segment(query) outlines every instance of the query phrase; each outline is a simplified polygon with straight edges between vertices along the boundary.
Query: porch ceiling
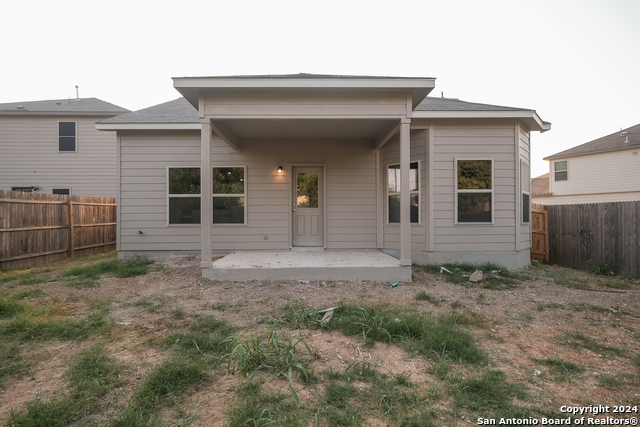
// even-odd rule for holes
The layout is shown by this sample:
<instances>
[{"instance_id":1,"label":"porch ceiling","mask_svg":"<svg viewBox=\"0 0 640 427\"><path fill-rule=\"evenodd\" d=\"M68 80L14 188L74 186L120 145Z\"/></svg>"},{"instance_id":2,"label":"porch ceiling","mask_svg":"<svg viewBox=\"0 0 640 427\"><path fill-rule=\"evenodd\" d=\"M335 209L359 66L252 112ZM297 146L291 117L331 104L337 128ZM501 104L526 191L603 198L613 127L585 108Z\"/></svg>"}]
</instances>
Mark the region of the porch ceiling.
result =
<instances>
[{"instance_id":1,"label":"porch ceiling","mask_svg":"<svg viewBox=\"0 0 640 427\"><path fill-rule=\"evenodd\" d=\"M300 138L337 139L375 139L388 128L397 124L399 120L385 119L235 119L233 120L214 120L214 125L222 123L231 134L241 141L243 139L296 139Z\"/></svg>"}]
</instances>

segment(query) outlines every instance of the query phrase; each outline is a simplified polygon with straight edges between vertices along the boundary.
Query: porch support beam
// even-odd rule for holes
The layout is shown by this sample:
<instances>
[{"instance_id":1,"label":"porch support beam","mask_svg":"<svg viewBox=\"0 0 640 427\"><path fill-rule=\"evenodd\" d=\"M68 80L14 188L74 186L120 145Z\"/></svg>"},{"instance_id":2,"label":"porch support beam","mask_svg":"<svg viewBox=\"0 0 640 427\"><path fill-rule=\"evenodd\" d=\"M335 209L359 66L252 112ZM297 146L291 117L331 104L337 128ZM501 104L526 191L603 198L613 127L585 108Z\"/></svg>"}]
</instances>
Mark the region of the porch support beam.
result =
<instances>
[{"instance_id":1,"label":"porch support beam","mask_svg":"<svg viewBox=\"0 0 640 427\"><path fill-rule=\"evenodd\" d=\"M384 127L380 133L375 137L373 149L379 149L395 135L398 131L400 127L400 122L396 123L391 123Z\"/></svg>"},{"instance_id":2,"label":"porch support beam","mask_svg":"<svg viewBox=\"0 0 640 427\"><path fill-rule=\"evenodd\" d=\"M221 138L235 151L240 152L241 148L239 141L236 135L221 121L210 121L213 131Z\"/></svg>"},{"instance_id":3,"label":"porch support beam","mask_svg":"<svg viewBox=\"0 0 640 427\"><path fill-rule=\"evenodd\" d=\"M206 269L211 268L213 263L212 258L212 197L213 192L212 187L212 164L211 157L212 127L208 119L202 119L201 127L201 268Z\"/></svg>"},{"instance_id":4,"label":"porch support beam","mask_svg":"<svg viewBox=\"0 0 640 427\"><path fill-rule=\"evenodd\" d=\"M400 200L400 264L407 266L411 265L411 246L410 201L410 191L409 187L410 175L410 126L411 120L407 118L402 118L400 125L400 171L401 175Z\"/></svg>"}]
</instances>

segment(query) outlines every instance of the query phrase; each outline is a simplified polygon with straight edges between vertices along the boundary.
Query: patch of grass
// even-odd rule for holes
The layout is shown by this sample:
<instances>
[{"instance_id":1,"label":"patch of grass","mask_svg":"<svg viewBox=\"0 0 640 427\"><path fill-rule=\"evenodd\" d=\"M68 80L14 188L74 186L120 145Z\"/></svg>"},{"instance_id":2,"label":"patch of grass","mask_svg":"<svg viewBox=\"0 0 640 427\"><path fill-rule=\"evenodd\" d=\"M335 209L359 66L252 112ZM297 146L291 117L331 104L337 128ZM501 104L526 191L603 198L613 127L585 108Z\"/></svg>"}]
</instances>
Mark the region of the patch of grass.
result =
<instances>
[{"instance_id":1,"label":"patch of grass","mask_svg":"<svg viewBox=\"0 0 640 427\"><path fill-rule=\"evenodd\" d=\"M640 368L640 353L639 353L634 356L632 360L639 370Z\"/></svg>"},{"instance_id":2,"label":"patch of grass","mask_svg":"<svg viewBox=\"0 0 640 427\"><path fill-rule=\"evenodd\" d=\"M262 383L258 381L253 381L244 384L239 390L239 395L243 397L232 406L230 411L227 415L230 427L241 427L250 426L259 427L273 425L291 427L301 427L306 425L305 416L309 416L310 412L306 406L294 403L287 399L287 395L281 394L266 393L261 390Z\"/></svg>"},{"instance_id":3,"label":"patch of grass","mask_svg":"<svg viewBox=\"0 0 640 427\"><path fill-rule=\"evenodd\" d=\"M76 399L101 397L111 390L124 384L120 377L126 368L124 364L118 362L108 354L102 345L96 345L80 352L76 359L72 364L67 374L70 383L74 390L74 395Z\"/></svg>"},{"instance_id":4,"label":"patch of grass","mask_svg":"<svg viewBox=\"0 0 640 427\"><path fill-rule=\"evenodd\" d=\"M144 258L133 258L135 259L117 260L119 259L103 261L88 265L73 267L63 272L58 278L68 286L83 289L81 288L95 287L98 285L98 281L102 276L109 275L118 278L124 278L147 274L149 272L150 266L155 261Z\"/></svg>"},{"instance_id":5,"label":"patch of grass","mask_svg":"<svg viewBox=\"0 0 640 427\"><path fill-rule=\"evenodd\" d=\"M513 400L516 398L523 400L527 397L526 387L522 384L517 384L508 382L505 374L501 371L494 370L486 372L480 376L459 381L455 389L455 405L459 408L465 408L479 414L491 413L496 418L524 418L529 416L529 411L527 408L518 406L513 404Z\"/></svg>"},{"instance_id":6,"label":"patch of grass","mask_svg":"<svg viewBox=\"0 0 640 427\"><path fill-rule=\"evenodd\" d=\"M297 401L298 397L293 385L293 378L296 373L302 377L304 382L308 383L312 377L308 369L308 364L315 356L305 341L296 334L289 334L278 329L277 322L275 322L264 341L258 336L250 333L243 337L231 337L232 349L228 357L227 370L231 375L237 371L246 376L258 370L264 370L268 372L268 377L283 377L287 379L290 392Z\"/></svg>"},{"instance_id":7,"label":"patch of grass","mask_svg":"<svg viewBox=\"0 0 640 427\"><path fill-rule=\"evenodd\" d=\"M574 375L583 373L585 372L585 368L579 365L569 361L564 360L560 358L547 358L545 359L531 359L536 363L538 363L547 367L551 373L555 375L561 379L565 379Z\"/></svg>"},{"instance_id":8,"label":"patch of grass","mask_svg":"<svg viewBox=\"0 0 640 427\"><path fill-rule=\"evenodd\" d=\"M557 303L540 303L540 302L536 304L536 307L537 311L543 311L546 309L557 309L562 308L562 305L561 305Z\"/></svg>"},{"instance_id":9,"label":"patch of grass","mask_svg":"<svg viewBox=\"0 0 640 427\"><path fill-rule=\"evenodd\" d=\"M616 268L607 262L603 261L596 262L592 261L589 264L589 271L596 275L609 276L616 276L616 271L615 273Z\"/></svg>"},{"instance_id":10,"label":"patch of grass","mask_svg":"<svg viewBox=\"0 0 640 427\"><path fill-rule=\"evenodd\" d=\"M19 302L12 298L4 297L0 297L0 318L8 318L13 317L27 309L27 304Z\"/></svg>"},{"instance_id":11,"label":"patch of grass","mask_svg":"<svg viewBox=\"0 0 640 427\"><path fill-rule=\"evenodd\" d=\"M63 397L46 402L38 399L33 403L29 405L26 412L16 412L12 410L7 420L7 426L34 427L64 427L72 424L78 417L78 413L82 410L83 405L65 394Z\"/></svg>"},{"instance_id":12,"label":"patch of grass","mask_svg":"<svg viewBox=\"0 0 640 427\"><path fill-rule=\"evenodd\" d=\"M228 354L231 350L231 343L227 338L233 333L234 329L227 322L218 320L211 316L195 316L195 321L189 325L189 331L170 334L165 340L166 344L172 346L178 350L181 355L191 358L204 359L207 363L217 365L221 363L223 356Z\"/></svg>"},{"instance_id":13,"label":"patch of grass","mask_svg":"<svg viewBox=\"0 0 640 427\"><path fill-rule=\"evenodd\" d=\"M186 313L183 308L179 307L171 311L171 317L175 319L183 319L186 317Z\"/></svg>"},{"instance_id":14,"label":"patch of grass","mask_svg":"<svg viewBox=\"0 0 640 427\"><path fill-rule=\"evenodd\" d=\"M421 301L425 301L429 302L434 305L439 305L439 301L435 298L428 294L424 291L420 291L415 297L416 300Z\"/></svg>"},{"instance_id":15,"label":"patch of grass","mask_svg":"<svg viewBox=\"0 0 640 427\"><path fill-rule=\"evenodd\" d=\"M597 342L597 341L590 337L585 336L582 332L573 332L571 333L565 333L557 337L557 340L561 343L577 349L586 349L602 355L608 354L620 357L626 357L626 352L620 348L604 345Z\"/></svg>"},{"instance_id":16,"label":"patch of grass","mask_svg":"<svg viewBox=\"0 0 640 427\"><path fill-rule=\"evenodd\" d=\"M10 345L4 344L0 350L0 389L8 379L18 376L26 372L28 367L28 364L25 359L21 354L19 346L15 344Z\"/></svg>"},{"instance_id":17,"label":"patch of grass","mask_svg":"<svg viewBox=\"0 0 640 427\"><path fill-rule=\"evenodd\" d=\"M163 298L159 298L157 303L155 303L144 298L128 304L135 307L139 307L143 309L149 313L154 313L162 311L166 304L166 300Z\"/></svg>"},{"instance_id":18,"label":"patch of grass","mask_svg":"<svg viewBox=\"0 0 640 427\"><path fill-rule=\"evenodd\" d=\"M590 281L587 279L578 277L574 274L572 274L562 271L550 271L546 270L546 278L553 283L573 287L579 289L591 289Z\"/></svg>"}]
</instances>

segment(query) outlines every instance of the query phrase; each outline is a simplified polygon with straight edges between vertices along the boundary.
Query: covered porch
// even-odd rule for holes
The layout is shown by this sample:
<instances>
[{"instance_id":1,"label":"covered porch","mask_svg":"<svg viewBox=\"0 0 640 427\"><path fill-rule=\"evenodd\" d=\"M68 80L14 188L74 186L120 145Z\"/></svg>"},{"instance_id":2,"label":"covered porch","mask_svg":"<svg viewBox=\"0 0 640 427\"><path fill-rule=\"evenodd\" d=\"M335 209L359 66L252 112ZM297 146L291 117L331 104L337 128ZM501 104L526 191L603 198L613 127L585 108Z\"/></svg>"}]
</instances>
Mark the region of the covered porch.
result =
<instances>
[{"instance_id":1,"label":"covered porch","mask_svg":"<svg viewBox=\"0 0 640 427\"><path fill-rule=\"evenodd\" d=\"M400 263L400 261L377 250L336 250L320 252L312 251L252 251L246 250L233 253L215 261L210 268L203 268L203 276L212 280L231 281L264 280L319 280L332 281L341 280L386 282L411 281L411 267Z\"/></svg>"}]
</instances>

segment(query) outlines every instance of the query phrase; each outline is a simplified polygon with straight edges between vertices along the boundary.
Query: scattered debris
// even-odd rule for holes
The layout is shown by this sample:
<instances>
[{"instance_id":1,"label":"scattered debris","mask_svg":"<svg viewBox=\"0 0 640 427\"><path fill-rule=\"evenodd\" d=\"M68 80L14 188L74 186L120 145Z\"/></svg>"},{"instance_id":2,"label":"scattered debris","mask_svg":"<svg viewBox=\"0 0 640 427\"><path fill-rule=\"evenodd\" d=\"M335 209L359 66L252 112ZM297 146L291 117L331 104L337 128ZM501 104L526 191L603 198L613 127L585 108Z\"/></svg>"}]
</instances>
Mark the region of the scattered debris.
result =
<instances>
[{"instance_id":1,"label":"scattered debris","mask_svg":"<svg viewBox=\"0 0 640 427\"><path fill-rule=\"evenodd\" d=\"M322 335L322 333L319 333L314 335L312 336L314 337Z\"/></svg>"},{"instance_id":2,"label":"scattered debris","mask_svg":"<svg viewBox=\"0 0 640 427\"><path fill-rule=\"evenodd\" d=\"M537 369L534 369L534 376L539 376L541 373L541 371Z\"/></svg>"},{"instance_id":3,"label":"scattered debris","mask_svg":"<svg viewBox=\"0 0 640 427\"><path fill-rule=\"evenodd\" d=\"M321 321L323 323L328 323L329 321L332 317L334 313L334 311L332 310L326 312Z\"/></svg>"},{"instance_id":4,"label":"scattered debris","mask_svg":"<svg viewBox=\"0 0 640 427\"><path fill-rule=\"evenodd\" d=\"M308 284L311 283L307 280L299 280L299 283L302 284Z\"/></svg>"},{"instance_id":5,"label":"scattered debris","mask_svg":"<svg viewBox=\"0 0 640 427\"><path fill-rule=\"evenodd\" d=\"M476 283L483 280L483 275L482 271L478 270L477 270L470 276L469 281L470 282Z\"/></svg>"},{"instance_id":6,"label":"scattered debris","mask_svg":"<svg viewBox=\"0 0 640 427\"><path fill-rule=\"evenodd\" d=\"M502 272L502 270L491 270L490 273L494 274L498 274Z\"/></svg>"},{"instance_id":7,"label":"scattered debris","mask_svg":"<svg viewBox=\"0 0 640 427\"><path fill-rule=\"evenodd\" d=\"M318 311L318 313L324 313L326 312L335 310L335 309L339 307L337 306L331 308L325 309Z\"/></svg>"},{"instance_id":8,"label":"scattered debris","mask_svg":"<svg viewBox=\"0 0 640 427\"><path fill-rule=\"evenodd\" d=\"M440 271L440 273L442 273L446 272L450 274L454 274L452 272L444 267L441 266Z\"/></svg>"},{"instance_id":9,"label":"scattered debris","mask_svg":"<svg viewBox=\"0 0 640 427\"><path fill-rule=\"evenodd\" d=\"M399 283L395 282L391 284L391 287L395 288L395 286L396 288L398 284Z\"/></svg>"}]
</instances>

